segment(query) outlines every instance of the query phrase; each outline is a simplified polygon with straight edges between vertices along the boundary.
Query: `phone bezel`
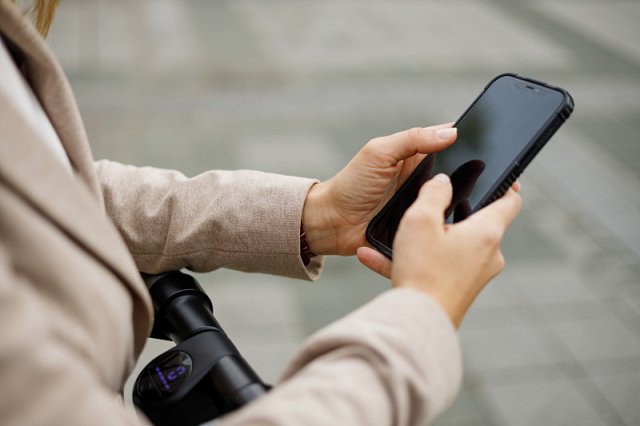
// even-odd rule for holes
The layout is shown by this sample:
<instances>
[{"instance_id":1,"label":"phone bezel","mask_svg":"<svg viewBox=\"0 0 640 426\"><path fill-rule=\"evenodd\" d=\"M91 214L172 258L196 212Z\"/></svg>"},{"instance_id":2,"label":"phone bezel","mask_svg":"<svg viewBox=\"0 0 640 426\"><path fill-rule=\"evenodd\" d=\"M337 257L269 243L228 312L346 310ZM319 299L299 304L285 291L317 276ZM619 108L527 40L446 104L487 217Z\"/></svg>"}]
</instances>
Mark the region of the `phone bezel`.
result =
<instances>
[{"instance_id":1,"label":"phone bezel","mask_svg":"<svg viewBox=\"0 0 640 426\"><path fill-rule=\"evenodd\" d=\"M530 85L534 85L544 89L559 92L563 97L562 101L547 121L543 124L535 135L529 140L500 177L495 182L472 211L472 214L499 198L504 194L556 131L570 115L574 108L574 102L572 96L565 90L559 87L553 86L541 81L511 73L503 73L492 79L456 121L453 126L457 127L458 123L469 113L479 100L491 87L497 81L502 78L508 77L516 79ZM407 187L419 176L419 172L423 169L432 155L428 155L420 163L401 187L368 224L365 235L371 245L390 259L392 258L392 249L376 239L373 235L372 230L385 212L393 207L395 200L402 196Z\"/></svg>"}]
</instances>

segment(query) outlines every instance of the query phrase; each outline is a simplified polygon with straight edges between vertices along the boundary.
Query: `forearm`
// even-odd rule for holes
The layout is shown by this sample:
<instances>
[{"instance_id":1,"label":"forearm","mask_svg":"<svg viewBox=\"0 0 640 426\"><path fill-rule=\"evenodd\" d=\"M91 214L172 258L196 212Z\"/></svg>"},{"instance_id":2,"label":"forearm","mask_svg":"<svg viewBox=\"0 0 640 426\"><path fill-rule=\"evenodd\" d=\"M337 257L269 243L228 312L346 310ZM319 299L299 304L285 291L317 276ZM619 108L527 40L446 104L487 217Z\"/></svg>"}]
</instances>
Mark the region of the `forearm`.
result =
<instances>
[{"instance_id":1,"label":"forearm","mask_svg":"<svg viewBox=\"0 0 640 426\"><path fill-rule=\"evenodd\" d=\"M296 355L284 374L283 381L266 396L222 421L222 425L232 426L255 424L301 425L423 425L430 422L453 402L461 381L461 356L456 333L447 316L435 302L417 291L404 289L389 291L347 317L331 325L310 338Z\"/></svg>"},{"instance_id":2,"label":"forearm","mask_svg":"<svg viewBox=\"0 0 640 426\"><path fill-rule=\"evenodd\" d=\"M175 171L127 166L103 160L95 163L103 193L107 212L120 231L140 270L151 273L186 267L196 271L208 271L221 267L227 267L245 271L269 273L308 279L317 276L322 259L316 259L305 269L299 257L299 230L304 200L313 180L249 171L211 171L190 179Z\"/></svg>"}]
</instances>

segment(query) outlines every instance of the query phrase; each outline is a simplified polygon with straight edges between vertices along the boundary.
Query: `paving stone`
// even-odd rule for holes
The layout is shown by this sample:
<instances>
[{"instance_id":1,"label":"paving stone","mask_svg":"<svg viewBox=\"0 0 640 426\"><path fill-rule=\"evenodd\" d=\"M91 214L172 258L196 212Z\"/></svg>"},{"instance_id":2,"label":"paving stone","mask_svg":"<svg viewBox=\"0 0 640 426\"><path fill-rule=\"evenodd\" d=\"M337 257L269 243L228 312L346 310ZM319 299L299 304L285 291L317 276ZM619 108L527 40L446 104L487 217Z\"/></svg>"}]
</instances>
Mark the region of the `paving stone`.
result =
<instances>
[{"instance_id":1,"label":"paving stone","mask_svg":"<svg viewBox=\"0 0 640 426\"><path fill-rule=\"evenodd\" d=\"M640 424L640 405L638 405L638 396L640 393L640 373L634 373L622 375L596 377L593 379L606 398L617 411L625 423L629 425Z\"/></svg>"},{"instance_id":2,"label":"paving stone","mask_svg":"<svg viewBox=\"0 0 640 426\"><path fill-rule=\"evenodd\" d=\"M560 426L577 424L584 425L605 425L606 423L599 419L598 414L568 380L559 379L554 381L543 381L536 383L517 384L500 386L490 386L486 390L504 420L503 424L514 426L543 425L555 425Z\"/></svg>"},{"instance_id":3,"label":"paving stone","mask_svg":"<svg viewBox=\"0 0 640 426\"><path fill-rule=\"evenodd\" d=\"M319 282L306 286L296 286L296 290L301 312L303 312L304 331L309 334L342 317L362 305L390 287L389 281L353 263L356 259L327 258L324 275Z\"/></svg>"},{"instance_id":4,"label":"paving stone","mask_svg":"<svg viewBox=\"0 0 640 426\"><path fill-rule=\"evenodd\" d=\"M482 402L478 401L476 395L469 390L463 389L452 407L441 417L434 422L434 426L490 425L496 425L495 419L489 416L490 414L484 412Z\"/></svg>"},{"instance_id":5,"label":"paving stone","mask_svg":"<svg viewBox=\"0 0 640 426\"><path fill-rule=\"evenodd\" d=\"M572 138L568 130L559 142L551 145L541 153L540 169L545 171L549 186L565 186L564 197L565 202L570 200L581 204L585 213L594 215L598 221L638 256L640 256L640 229L637 225L640 214L640 194L633 181L627 180L617 172L617 163L600 147L582 142L583 136L574 134ZM597 179L593 178L593 172L597 170ZM544 175L538 175L541 180Z\"/></svg>"},{"instance_id":6,"label":"paving stone","mask_svg":"<svg viewBox=\"0 0 640 426\"><path fill-rule=\"evenodd\" d=\"M520 273L517 278L516 283L534 304L544 304L564 302L587 301L592 301L596 298L591 291L583 283L581 278L572 270L562 265L558 265L553 263L539 264L532 264L528 267L520 266Z\"/></svg>"},{"instance_id":7,"label":"paving stone","mask_svg":"<svg viewBox=\"0 0 640 426\"><path fill-rule=\"evenodd\" d=\"M482 67L489 63L505 65L515 62L535 66L539 58L548 67L566 67L568 55L543 35L515 25L498 10L472 1L449 3L444 8L442 3L404 2L400 7L395 3L381 1L361 2L349 2L331 1L319 3L304 3L293 1L283 1L266 4L258 1L240 1L235 4L246 13L252 26L260 36L269 52L288 68L308 70L312 72L360 69L374 67L380 69L394 69L397 62L417 67L429 67L454 68L470 66ZM452 16L455 16L456 25L452 25ZM529 48L525 51L521 48L525 45Z\"/></svg>"},{"instance_id":8,"label":"paving stone","mask_svg":"<svg viewBox=\"0 0 640 426\"><path fill-rule=\"evenodd\" d=\"M640 39L640 30L636 24L636 20L640 13L640 5L633 1L621 1L614 7L602 2L582 2L578 5L574 2L561 2L547 0L533 3L534 7L543 13L562 19L564 23L573 27L589 38L595 38L610 48L618 50L634 60L640 65L640 47L634 41ZM616 31L607 30L612 27L616 27Z\"/></svg>"},{"instance_id":9,"label":"paving stone","mask_svg":"<svg viewBox=\"0 0 640 426\"><path fill-rule=\"evenodd\" d=\"M616 410L627 425L631 425L640 424L640 406L638 403L638 395L640 395L640 372L636 372L622 375L610 375L593 377L593 380L606 398Z\"/></svg>"},{"instance_id":10,"label":"paving stone","mask_svg":"<svg viewBox=\"0 0 640 426\"><path fill-rule=\"evenodd\" d=\"M537 306L538 311L545 319L549 323L574 322L595 319L608 318L612 318L614 315L608 307L599 300L593 300L595 301L581 302L551 303Z\"/></svg>"},{"instance_id":11,"label":"paving stone","mask_svg":"<svg viewBox=\"0 0 640 426\"><path fill-rule=\"evenodd\" d=\"M464 348L466 364L474 371L487 372L509 368L523 368L528 366L544 364L553 364L553 360L542 345L532 333L529 327L519 326L504 327L487 329L476 329L462 328L460 332Z\"/></svg>"},{"instance_id":12,"label":"paving stone","mask_svg":"<svg viewBox=\"0 0 640 426\"><path fill-rule=\"evenodd\" d=\"M623 324L615 318L584 320L579 322L554 324L551 326L566 345L577 360L610 359L614 361L618 358L633 357L640 356L640 339Z\"/></svg>"}]
</instances>

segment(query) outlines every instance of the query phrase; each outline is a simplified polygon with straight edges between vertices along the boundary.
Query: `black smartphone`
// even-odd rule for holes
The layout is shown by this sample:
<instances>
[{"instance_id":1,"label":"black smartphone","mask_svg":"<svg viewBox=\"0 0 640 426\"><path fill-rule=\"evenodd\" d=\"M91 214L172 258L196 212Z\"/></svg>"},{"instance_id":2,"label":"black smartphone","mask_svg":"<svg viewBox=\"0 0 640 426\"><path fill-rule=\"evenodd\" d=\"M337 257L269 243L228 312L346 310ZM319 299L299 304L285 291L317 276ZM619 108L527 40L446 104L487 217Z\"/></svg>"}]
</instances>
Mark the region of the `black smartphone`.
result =
<instances>
[{"instance_id":1,"label":"black smartphone","mask_svg":"<svg viewBox=\"0 0 640 426\"><path fill-rule=\"evenodd\" d=\"M392 244L401 218L406 210L416 199L421 186L436 174L445 173L450 177L453 188L452 202L445 212L446 223L458 222L503 195L545 144L570 115L574 107L573 99L566 90L514 74L502 74L493 79L453 126L458 129L457 141L450 147L440 152L428 155L419 165L399 190L369 224L366 233L367 238L371 245L388 257L392 258Z\"/></svg>"}]
</instances>

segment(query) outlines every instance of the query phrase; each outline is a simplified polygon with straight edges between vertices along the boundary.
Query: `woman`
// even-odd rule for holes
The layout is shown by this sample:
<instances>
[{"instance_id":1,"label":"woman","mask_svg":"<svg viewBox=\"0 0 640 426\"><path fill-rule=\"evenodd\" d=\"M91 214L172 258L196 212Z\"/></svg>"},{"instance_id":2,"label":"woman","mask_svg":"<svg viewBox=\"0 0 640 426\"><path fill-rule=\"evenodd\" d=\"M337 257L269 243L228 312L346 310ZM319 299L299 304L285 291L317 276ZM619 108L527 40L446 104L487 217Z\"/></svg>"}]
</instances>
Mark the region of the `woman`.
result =
<instances>
[{"instance_id":1,"label":"woman","mask_svg":"<svg viewBox=\"0 0 640 426\"><path fill-rule=\"evenodd\" d=\"M520 208L520 198L512 189L503 198L457 225L444 226L442 213L451 200L451 186L446 176L438 176L425 184L418 199L403 218L394 245L394 264L365 245L364 228L426 153L439 151L454 141L457 132L448 124L411 130L369 141L343 170L326 182L255 172L208 172L189 180L176 171L126 166L111 161L93 161L79 113L64 75L40 36L10 0L0 0L0 399L0 424L126 425L138 423L117 397L143 346L152 322L149 297L137 271L153 273L184 268L205 272L222 267L309 279L318 277L324 254L355 255L368 267L392 279L393 289L311 337L294 356L278 386L254 403L221 420L223 425L263 424L330 425L425 424L444 410L453 400L461 379L461 360L455 330L478 292L502 267L501 236ZM45 35L56 4L38 0L36 23Z\"/></svg>"}]
</instances>

